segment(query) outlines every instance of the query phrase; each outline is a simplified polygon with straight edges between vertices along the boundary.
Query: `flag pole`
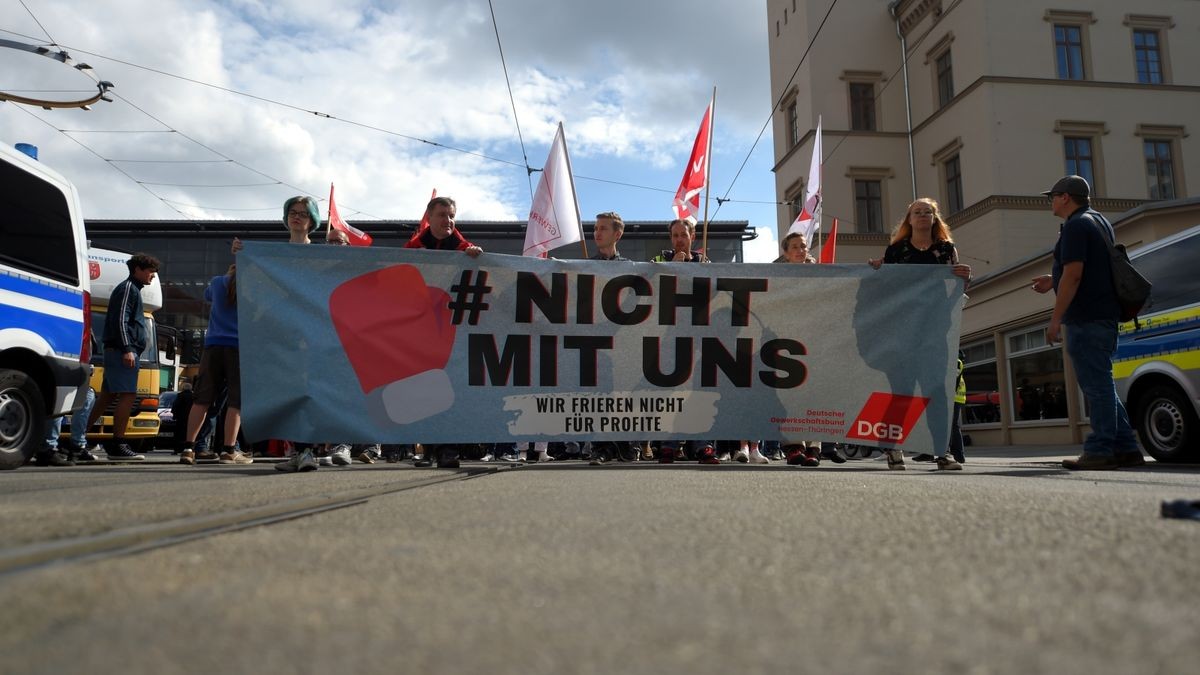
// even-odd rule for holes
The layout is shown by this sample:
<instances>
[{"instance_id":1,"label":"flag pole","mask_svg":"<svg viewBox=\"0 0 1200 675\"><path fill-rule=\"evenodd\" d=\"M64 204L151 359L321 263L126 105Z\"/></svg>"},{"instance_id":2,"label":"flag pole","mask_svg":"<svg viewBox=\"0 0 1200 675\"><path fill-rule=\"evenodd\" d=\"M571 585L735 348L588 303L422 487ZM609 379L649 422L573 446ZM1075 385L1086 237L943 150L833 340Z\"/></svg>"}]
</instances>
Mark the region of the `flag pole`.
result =
<instances>
[{"instance_id":1,"label":"flag pole","mask_svg":"<svg viewBox=\"0 0 1200 675\"><path fill-rule=\"evenodd\" d=\"M705 180L704 211L704 220L702 242L702 254L710 259L708 255L707 240L709 220L708 214L711 167L711 151L715 117L715 105L716 87L714 84L712 96L710 103L707 145L705 157L705 167L706 171Z\"/></svg>"},{"instance_id":2,"label":"flag pole","mask_svg":"<svg viewBox=\"0 0 1200 675\"><path fill-rule=\"evenodd\" d=\"M819 248L821 246L822 238L823 198L818 201L819 209L819 213L815 214L816 219L817 243ZM819 157L818 166L818 175L819 185L823 191L823 157ZM814 147L814 153L822 146L820 135L818 134ZM822 128L820 114L818 117L818 132Z\"/></svg>"},{"instance_id":3,"label":"flag pole","mask_svg":"<svg viewBox=\"0 0 1200 675\"><path fill-rule=\"evenodd\" d=\"M568 176L571 185L572 199L573 204L576 211L582 250L585 259L589 257L586 242L586 238L583 231L582 221L574 179L573 171L562 122L560 120L559 125L559 132L562 137L564 153L567 162Z\"/></svg>"},{"instance_id":4,"label":"flag pole","mask_svg":"<svg viewBox=\"0 0 1200 675\"><path fill-rule=\"evenodd\" d=\"M327 222L326 239L328 239L332 226L332 219L329 215L329 207L327 204ZM330 198L329 203L332 204L334 195L334 184L331 182Z\"/></svg>"}]
</instances>

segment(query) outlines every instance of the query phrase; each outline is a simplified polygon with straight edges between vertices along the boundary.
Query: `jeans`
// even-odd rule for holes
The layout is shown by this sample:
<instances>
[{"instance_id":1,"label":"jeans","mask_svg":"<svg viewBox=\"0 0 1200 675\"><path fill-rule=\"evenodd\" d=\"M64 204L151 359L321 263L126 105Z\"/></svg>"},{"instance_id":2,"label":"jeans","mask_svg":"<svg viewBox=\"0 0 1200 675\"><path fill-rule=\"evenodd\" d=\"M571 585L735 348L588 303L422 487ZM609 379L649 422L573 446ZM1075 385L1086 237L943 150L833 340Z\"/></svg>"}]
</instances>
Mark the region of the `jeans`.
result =
<instances>
[{"instance_id":1,"label":"jeans","mask_svg":"<svg viewBox=\"0 0 1200 675\"><path fill-rule=\"evenodd\" d=\"M965 461L964 446L963 437L961 431L961 419L962 411L966 404L955 401L954 405L949 445L949 451L955 460L961 463Z\"/></svg>"},{"instance_id":2,"label":"jeans","mask_svg":"<svg viewBox=\"0 0 1200 675\"><path fill-rule=\"evenodd\" d=\"M87 449L86 433L87 421L96 397L94 391L89 387L86 395L85 406L71 416L70 425L71 440L80 448ZM57 450L61 428L66 416L60 416L47 421L45 441L45 446L52 450Z\"/></svg>"},{"instance_id":3,"label":"jeans","mask_svg":"<svg viewBox=\"0 0 1200 675\"><path fill-rule=\"evenodd\" d=\"M1066 336L1066 347L1075 370L1078 383L1088 401L1091 431L1084 442L1083 454L1095 456L1112 456L1116 453L1138 452L1136 440L1126 410L1117 396L1112 371L1112 357L1116 347L1117 335L1117 322L1113 320L1096 320L1069 324Z\"/></svg>"}]
</instances>

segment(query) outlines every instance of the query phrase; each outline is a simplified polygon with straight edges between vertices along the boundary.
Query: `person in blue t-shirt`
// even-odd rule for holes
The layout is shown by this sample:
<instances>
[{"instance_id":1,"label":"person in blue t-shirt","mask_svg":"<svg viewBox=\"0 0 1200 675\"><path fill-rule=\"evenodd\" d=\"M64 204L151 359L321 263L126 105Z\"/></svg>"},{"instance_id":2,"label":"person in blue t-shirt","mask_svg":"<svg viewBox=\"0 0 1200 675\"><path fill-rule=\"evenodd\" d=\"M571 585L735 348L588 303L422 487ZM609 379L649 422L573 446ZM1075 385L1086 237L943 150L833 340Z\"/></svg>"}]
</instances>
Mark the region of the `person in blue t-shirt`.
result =
<instances>
[{"instance_id":1,"label":"person in blue t-shirt","mask_svg":"<svg viewBox=\"0 0 1200 675\"><path fill-rule=\"evenodd\" d=\"M180 462L186 464L195 464L194 443L209 407L224 388L228 393L221 452L218 460L223 464L250 464L254 459L237 448L236 441L241 422L240 379L236 278L236 264L230 266L225 275L214 277L205 292L205 298L211 305L208 329L198 374L194 387L194 402L188 418L186 440L183 445Z\"/></svg>"},{"instance_id":2,"label":"person in blue t-shirt","mask_svg":"<svg viewBox=\"0 0 1200 675\"><path fill-rule=\"evenodd\" d=\"M1117 342L1119 308L1111 275L1109 243L1114 240L1114 229L1104 216L1090 208L1090 186L1083 177L1072 175L1062 178L1043 194L1049 198L1053 215L1064 219L1054 251L1052 273L1033 279L1032 289L1040 294L1054 289L1057 298L1045 336L1049 343L1059 342L1062 325L1068 326L1066 345L1079 385L1088 401L1091 432L1085 440L1082 453L1078 458L1063 460L1063 467L1073 470L1107 469L1144 464L1125 409L1116 393L1112 370L1112 358Z\"/></svg>"}]
</instances>

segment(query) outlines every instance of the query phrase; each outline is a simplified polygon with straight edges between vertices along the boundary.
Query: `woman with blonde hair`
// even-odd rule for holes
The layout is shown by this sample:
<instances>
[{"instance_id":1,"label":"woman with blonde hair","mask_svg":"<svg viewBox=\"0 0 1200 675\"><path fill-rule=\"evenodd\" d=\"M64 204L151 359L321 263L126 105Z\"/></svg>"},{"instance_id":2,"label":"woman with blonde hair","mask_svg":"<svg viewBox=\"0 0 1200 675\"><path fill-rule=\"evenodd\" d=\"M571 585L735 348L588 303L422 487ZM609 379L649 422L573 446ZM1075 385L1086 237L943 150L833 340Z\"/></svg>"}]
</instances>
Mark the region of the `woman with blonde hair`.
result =
<instances>
[{"instance_id":1,"label":"woman with blonde hair","mask_svg":"<svg viewBox=\"0 0 1200 675\"><path fill-rule=\"evenodd\" d=\"M900 221L882 258L872 259L867 262L877 270L882 264L942 264L952 266L953 274L968 283L972 278L970 265L961 264L948 226L940 214L937 201L928 197L920 197L909 205L904 218ZM961 470L962 466L951 457L946 456L947 448L934 449L935 461L939 470ZM905 469L902 449L885 450L889 469L900 470Z\"/></svg>"}]
</instances>

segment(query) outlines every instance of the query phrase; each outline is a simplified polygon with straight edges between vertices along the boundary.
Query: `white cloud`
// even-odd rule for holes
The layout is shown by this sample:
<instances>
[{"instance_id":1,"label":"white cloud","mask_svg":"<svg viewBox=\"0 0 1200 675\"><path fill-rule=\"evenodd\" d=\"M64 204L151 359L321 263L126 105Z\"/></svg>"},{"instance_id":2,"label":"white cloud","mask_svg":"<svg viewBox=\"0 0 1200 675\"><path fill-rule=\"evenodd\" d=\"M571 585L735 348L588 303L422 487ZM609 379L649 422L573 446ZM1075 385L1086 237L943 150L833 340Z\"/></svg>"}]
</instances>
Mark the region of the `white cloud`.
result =
<instances>
[{"instance_id":1,"label":"white cloud","mask_svg":"<svg viewBox=\"0 0 1200 675\"><path fill-rule=\"evenodd\" d=\"M487 5L474 0L420 3L313 0L97 0L88 4L51 0L31 6L56 40L73 47L395 132L519 163L521 154ZM539 167L559 119L565 122L577 174L602 165L612 180L673 189L714 83L719 87L713 194L721 194L741 161L770 110L763 7L736 0L580 3L507 0L495 6L530 164ZM116 93L209 148L294 187L195 188L146 186L167 199L213 208L179 208L190 217L275 217L276 206L298 189L323 198L331 180L337 182L344 214L415 219L433 187L458 198L463 219L519 219L527 212L529 195L524 169L178 80L76 51L116 86ZM88 218L173 218L179 215L74 142L9 105L0 105L3 142L30 141L43 147L42 156L80 186ZM107 159L220 159L176 134L72 134ZM140 180L215 185L269 181L229 162L179 165L115 164ZM119 99L91 110L31 111L60 129L164 129ZM626 188L611 206L631 217L662 218L670 196ZM758 152L758 174L743 175L733 198L752 190L754 199L771 199L769 143ZM721 211L721 218L750 218L762 234L773 226L770 206L754 210L730 202ZM27 17L3 28L32 35L41 33ZM14 57L0 52L0 68Z\"/></svg>"}]
</instances>

